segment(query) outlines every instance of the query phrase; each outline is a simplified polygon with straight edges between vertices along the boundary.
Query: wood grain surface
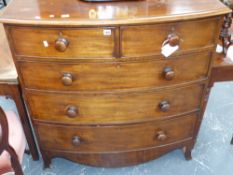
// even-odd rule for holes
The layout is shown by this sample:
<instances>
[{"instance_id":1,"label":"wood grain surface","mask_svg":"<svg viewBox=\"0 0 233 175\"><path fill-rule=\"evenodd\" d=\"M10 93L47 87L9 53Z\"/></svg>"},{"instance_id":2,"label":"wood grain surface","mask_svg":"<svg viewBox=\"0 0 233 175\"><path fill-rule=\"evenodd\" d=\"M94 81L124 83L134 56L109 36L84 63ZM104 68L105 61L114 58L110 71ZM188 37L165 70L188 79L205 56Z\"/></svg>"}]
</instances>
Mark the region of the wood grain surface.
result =
<instances>
[{"instance_id":1,"label":"wood grain surface","mask_svg":"<svg viewBox=\"0 0 233 175\"><path fill-rule=\"evenodd\" d=\"M67 62L68 63L48 62L26 61L18 62L19 69L22 76L21 77L26 88L46 90L67 91L104 90L124 89L135 88L148 88L161 87L181 84L206 79L208 75L210 61L211 61L212 54L209 50L175 57L167 59L161 58L157 58L146 60L133 61L119 62L115 61L111 62L95 63L96 62L90 63L81 62L83 63ZM174 77L171 81L166 79L165 72L166 68L170 68L174 73ZM63 79L67 73L71 75L71 83L68 85L64 84Z\"/></svg>"},{"instance_id":2,"label":"wood grain surface","mask_svg":"<svg viewBox=\"0 0 233 175\"><path fill-rule=\"evenodd\" d=\"M142 121L157 119L163 119L178 115L192 111L199 110L200 106L200 101L203 89L204 88L202 84L197 84L197 85L160 91L156 90L140 92L141 91L114 93L81 93L77 94L71 93L52 93L33 91L26 91L26 95L29 105L31 113L31 117L46 122L53 122L75 124L100 124L115 123L134 122L144 120ZM75 117L70 117L67 115L67 111L70 106L73 106L77 109ZM170 104L170 108L165 112L160 108L160 104L162 101L166 101Z\"/></svg>"},{"instance_id":3,"label":"wood grain surface","mask_svg":"<svg viewBox=\"0 0 233 175\"><path fill-rule=\"evenodd\" d=\"M109 126L104 126L100 127L96 126L85 126L81 127L75 126L69 126L69 127L60 125L40 124L35 124L36 128L39 138L41 147L44 149L50 149L67 151L88 152L113 152L124 151L143 148L147 148L159 146L171 143L189 138L191 138L194 130L195 121L197 119L195 114L184 117L173 119L168 121L152 122L129 125ZM168 137L164 140L159 140L159 132L163 132ZM80 144L76 145L73 142L73 140L76 136L80 138Z\"/></svg>"}]
</instances>

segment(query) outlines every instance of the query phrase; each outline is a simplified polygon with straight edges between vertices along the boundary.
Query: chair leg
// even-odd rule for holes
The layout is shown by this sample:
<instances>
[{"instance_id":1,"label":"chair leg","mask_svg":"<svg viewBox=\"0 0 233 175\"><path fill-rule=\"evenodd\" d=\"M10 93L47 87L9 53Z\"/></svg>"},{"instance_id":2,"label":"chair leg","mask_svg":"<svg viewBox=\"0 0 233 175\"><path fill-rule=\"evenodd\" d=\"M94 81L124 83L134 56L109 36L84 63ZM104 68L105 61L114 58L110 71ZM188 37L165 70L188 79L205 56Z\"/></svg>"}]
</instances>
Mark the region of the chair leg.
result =
<instances>
[{"instance_id":1,"label":"chair leg","mask_svg":"<svg viewBox=\"0 0 233 175\"><path fill-rule=\"evenodd\" d=\"M14 170L15 174L16 175L24 175L22 168L17 155L14 149L10 146L6 149L10 155L11 161L11 165Z\"/></svg>"},{"instance_id":2,"label":"chair leg","mask_svg":"<svg viewBox=\"0 0 233 175\"><path fill-rule=\"evenodd\" d=\"M15 102L16 106L18 110L23 127L28 144L33 160L39 160L39 156L35 141L32 130L31 126L27 113L24 103L21 93L20 89L18 85L14 85L14 93L12 97Z\"/></svg>"}]
</instances>

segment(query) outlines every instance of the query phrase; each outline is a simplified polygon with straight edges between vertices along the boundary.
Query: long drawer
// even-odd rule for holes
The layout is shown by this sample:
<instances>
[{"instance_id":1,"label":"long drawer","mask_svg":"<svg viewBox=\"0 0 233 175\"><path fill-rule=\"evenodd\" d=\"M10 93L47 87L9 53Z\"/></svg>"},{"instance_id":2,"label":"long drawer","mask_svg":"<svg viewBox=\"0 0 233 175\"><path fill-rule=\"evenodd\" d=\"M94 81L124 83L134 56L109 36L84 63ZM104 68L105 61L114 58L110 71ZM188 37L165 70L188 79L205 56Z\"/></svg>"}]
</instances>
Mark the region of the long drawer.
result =
<instances>
[{"instance_id":1,"label":"long drawer","mask_svg":"<svg viewBox=\"0 0 233 175\"><path fill-rule=\"evenodd\" d=\"M103 93L56 93L42 92L30 90L26 90L26 95L29 106L29 110L31 111L31 115L34 119L46 122L68 123L73 124L95 124L118 123L144 121L167 118L176 115L178 115L197 110L199 110L201 98L203 91L203 84L198 84L185 87L160 91L155 90L139 92Z\"/></svg>"},{"instance_id":2,"label":"long drawer","mask_svg":"<svg viewBox=\"0 0 233 175\"><path fill-rule=\"evenodd\" d=\"M41 148L50 150L50 149L71 151L84 152L110 152L125 151L134 149L147 148L159 146L176 142L186 139L192 138L193 133L197 117L196 114L193 114L188 116L177 118L170 120L161 121L157 122L151 122L136 124L127 125L109 126L72 126L56 125L36 123L35 126L39 137Z\"/></svg>"},{"instance_id":3,"label":"long drawer","mask_svg":"<svg viewBox=\"0 0 233 175\"><path fill-rule=\"evenodd\" d=\"M99 62L79 63L71 63L37 62L19 62L18 66L20 70L25 87L33 89L73 91L88 90L100 90L123 89L131 88L154 87L161 87L205 79L208 73L211 56L211 52L207 51L200 52L167 59L156 59L144 61L111 62L97 63Z\"/></svg>"},{"instance_id":4,"label":"long drawer","mask_svg":"<svg viewBox=\"0 0 233 175\"><path fill-rule=\"evenodd\" d=\"M112 27L102 28L45 28L23 27L13 27L8 29L12 38L12 43L14 47L15 54L22 56L51 57L66 59L89 58L110 58L115 57L117 45L115 41L116 33L116 29Z\"/></svg>"},{"instance_id":5,"label":"long drawer","mask_svg":"<svg viewBox=\"0 0 233 175\"><path fill-rule=\"evenodd\" d=\"M166 24L154 25L130 26L121 27L121 34L122 44L121 48L122 56L125 57L139 56L152 55L157 54L161 52L162 45L166 43L170 43L172 45L178 45L179 49L176 53L193 49L197 49L209 45L214 45L216 38L216 33L219 27L219 22L220 22L219 18L209 18L211 19L206 19L194 21L179 22Z\"/></svg>"}]
</instances>

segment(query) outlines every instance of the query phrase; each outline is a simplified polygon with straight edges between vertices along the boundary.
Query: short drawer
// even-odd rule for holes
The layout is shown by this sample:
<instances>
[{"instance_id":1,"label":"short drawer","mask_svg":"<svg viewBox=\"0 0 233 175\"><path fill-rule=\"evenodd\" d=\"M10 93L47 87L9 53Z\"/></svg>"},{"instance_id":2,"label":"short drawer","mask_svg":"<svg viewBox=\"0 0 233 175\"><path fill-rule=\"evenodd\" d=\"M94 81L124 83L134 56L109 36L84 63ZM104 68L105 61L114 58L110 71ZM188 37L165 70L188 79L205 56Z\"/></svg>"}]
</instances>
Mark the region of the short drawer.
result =
<instances>
[{"instance_id":1,"label":"short drawer","mask_svg":"<svg viewBox=\"0 0 233 175\"><path fill-rule=\"evenodd\" d=\"M25 87L33 89L49 90L70 91L95 90L102 90L123 89L136 88L159 87L167 86L201 80L207 78L211 57L211 53L207 51L203 52L195 53L167 59L156 59L144 61L111 62L99 63L71 63L33 62L21 62L17 63L21 73L21 77L24 83Z\"/></svg>"},{"instance_id":2,"label":"short drawer","mask_svg":"<svg viewBox=\"0 0 233 175\"><path fill-rule=\"evenodd\" d=\"M163 43L170 43L173 45L179 45L179 49L176 53L189 50L201 48L209 45L213 45L218 35L219 22L220 22L219 18L211 18L213 19L208 19L191 21L171 23L153 25L131 26L121 27L122 49L121 47L123 57L142 56L149 55L160 54Z\"/></svg>"},{"instance_id":3,"label":"short drawer","mask_svg":"<svg viewBox=\"0 0 233 175\"><path fill-rule=\"evenodd\" d=\"M135 149L156 147L192 138L197 117L196 114L164 121L155 122L151 122L135 124L126 125L108 126L72 126L56 125L37 123L35 126L37 133L39 137L41 147L45 150L47 149L72 151L83 152L108 152L125 151Z\"/></svg>"},{"instance_id":4,"label":"short drawer","mask_svg":"<svg viewBox=\"0 0 233 175\"><path fill-rule=\"evenodd\" d=\"M87 58L110 58L115 57L116 51L115 37L116 37L116 28L72 28L68 29L62 28L44 28L22 27L10 27L9 30L12 41L14 48L15 54L21 56L51 57L58 58L68 59Z\"/></svg>"},{"instance_id":5,"label":"short drawer","mask_svg":"<svg viewBox=\"0 0 233 175\"><path fill-rule=\"evenodd\" d=\"M155 90L138 92L104 93L75 93L49 93L30 90L26 90L26 95L29 106L29 109L33 118L40 121L61 123L80 124L91 124L114 123L121 123L142 121L167 118L185 113L199 110L201 98L203 91L203 85L193 85L180 88L159 91Z\"/></svg>"}]
</instances>

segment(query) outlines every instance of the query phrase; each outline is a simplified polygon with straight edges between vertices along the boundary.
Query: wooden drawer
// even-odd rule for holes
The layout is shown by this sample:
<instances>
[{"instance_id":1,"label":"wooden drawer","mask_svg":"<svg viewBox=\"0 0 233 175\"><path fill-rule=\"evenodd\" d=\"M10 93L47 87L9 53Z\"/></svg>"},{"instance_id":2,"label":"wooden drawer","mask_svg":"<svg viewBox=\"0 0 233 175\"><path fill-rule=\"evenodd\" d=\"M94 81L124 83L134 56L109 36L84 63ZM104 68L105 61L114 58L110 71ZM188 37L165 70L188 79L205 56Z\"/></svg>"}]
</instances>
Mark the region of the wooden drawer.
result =
<instances>
[{"instance_id":1,"label":"wooden drawer","mask_svg":"<svg viewBox=\"0 0 233 175\"><path fill-rule=\"evenodd\" d=\"M108 152L123 151L135 149L155 147L179 141L190 138L192 138L193 133L195 124L197 119L196 114L191 114L193 115L173 119L156 122L151 122L127 125L107 126L67 126L61 125L41 124L39 123L35 125L39 138L42 149L50 149L71 151L84 152Z\"/></svg>"},{"instance_id":2,"label":"wooden drawer","mask_svg":"<svg viewBox=\"0 0 233 175\"><path fill-rule=\"evenodd\" d=\"M111 58L115 56L116 52L116 43L115 45L116 29L114 28L69 28L71 29L59 28L54 29L52 28L44 28L22 27L11 27L9 31L12 39L12 43L14 47L15 54L17 55L43 57L51 57L67 59L78 58ZM104 36L106 31L107 31L108 36Z\"/></svg>"},{"instance_id":3,"label":"wooden drawer","mask_svg":"<svg viewBox=\"0 0 233 175\"><path fill-rule=\"evenodd\" d=\"M122 56L125 57L140 56L160 54L162 45L166 39L170 38L170 43L177 44L179 41L179 49L176 53L188 50L195 49L215 44L216 34L217 29L218 31L220 19L218 18L213 18L211 19L207 19L195 21L179 22L166 24L154 25L131 26L121 27L122 49ZM169 37L173 35L175 37Z\"/></svg>"},{"instance_id":4,"label":"wooden drawer","mask_svg":"<svg viewBox=\"0 0 233 175\"><path fill-rule=\"evenodd\" d=\"M199 80L206 78L209 69L209 65L211 57L211 53L207 51L204 52L186 55L169 59L158 59L143 61L119 62L91 63L60 63L38 62L19 62L19 67L25 87L33 89L73 91L86 90L99 90L122 89L132 88L153 87L158 87L167 86Z\"/></svg>"},{"instance_id":5,"label":"wooden drawer","mask_svg":"<svg viewBox=\"0 0 233 175\"><path fill-rule=\"evenodd\" d=\"M67 93L50 93L34 91L26 91L27 100L30 107L31 115L35 119L42 121L63 123L80 124L98 124L130 122L143 121L166 118L196 110L199 110L201 98L203 91L203 85L193 85L180 88L159 91L153 90L149 91L137 92L105 93L85 93L87 94L79 93L75 94Z\"/></svg>"}]
</instances>

